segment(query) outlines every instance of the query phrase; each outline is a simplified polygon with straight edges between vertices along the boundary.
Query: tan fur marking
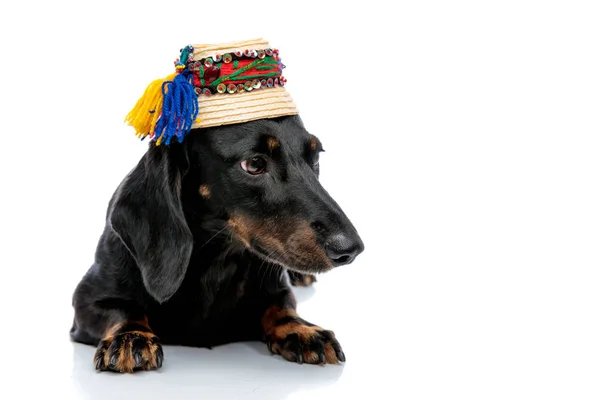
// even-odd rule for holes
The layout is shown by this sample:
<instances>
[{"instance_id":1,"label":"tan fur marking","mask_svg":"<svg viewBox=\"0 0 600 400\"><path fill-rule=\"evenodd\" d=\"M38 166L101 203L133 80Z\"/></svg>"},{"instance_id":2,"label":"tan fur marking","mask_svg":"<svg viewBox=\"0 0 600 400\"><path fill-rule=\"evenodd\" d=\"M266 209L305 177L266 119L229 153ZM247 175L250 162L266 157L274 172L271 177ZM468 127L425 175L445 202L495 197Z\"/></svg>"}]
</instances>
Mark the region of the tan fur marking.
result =
<instances>
[{"instance_id":1,"label":"tan fur marking","mask_svg":"<svg viewBox=\"0 0 600 400\"><path fill-rule=\"evenodd\" d=\"M309 286L313 283L315 282L315 277L311 275L303 275L303 277L302 279L305 286Z\"/></svg>"},{"instance_id":2,"label":"tan fur marking","mask_svg":"<svg viewBox=\"0 0 600 400\"><path fill-rule=\"evenodd\" d=\"M129 321L122 323L116 324L109 328L103 340L106 344L104 354L102 354L102 359L105 367L109 367L110 363L111 355L109 351L111 345L117 337L121 337L122 341L122 345L117 351L117 360L113 368L120 372L129 373L133 372L136 364L133 354L133 341L135 337L140 336L146 338L148 348L141 351L145 362L144 369L148 369L157 367L156 354L159 348L159 345L151 343L155 336L153 332L145 332L136 330L124 332L119 332L125 325L135 323L141 325L150 329L148 325L148 321L145 316L143 320L135 321Z\"/></svg>"},{"instance_id":3,"label":"tan fur marking","mask_svg":"<svg viewBox=\"0 0 600 400\"><path fill-rule=\"evenodd\" d=\"M318 331L323 329L317 326L309 326L303 325L293 322L278 326L274 326L279 319L289 316L298 317L298 315L295 310L287 308L283 309L279 307L270 307L263 317L262 323L264 331L273 335L277 338L280 339L284 338L293 333L297 333L302 340L307 340Z\"/></svg>"},{"instance_id":4,"label":"tan fur marking","mask_svg":"<svg viewBox=\"0 0 600 400\"><path fill-rule=\"evenodd\" d=\"M291 334L295 333L299 336L301 340L306 341L310 340L312 336L317 335L316 331L324 329L317 326L310 326L302 325L295 323L289 323L274 328L272 331L274 332L276 338L282 339L286 337Z\"/></svg>"},{"instance_id":5,"label":"tan fur marking","mask_svg":"<svg viewBox=\"0 0 600 400\"><path fill-rule=\"evenodd\" d=\"M286 316L298 316L295 310L287 308L286 309L276 306L268 308L262 319L262 326L264 331L267 332L271 331L276 321Z\"/></svg>"},{"instance_id":6,"label":"tan fur marking","mask_svg":"<svg viewBox=\"0 0 600 400\"><path fill-rule=\"evenodd\" d=\"M281 347L279 341L285 340L290 334L297 334L300 340L304 343L309 343L314 340L322 339L320 332L323 328L316 326L310 326L295 322L291 322L275 327L275 323L282 318L288 316L298 317L296 310L274 306L265 311L262 321L262 325L265 332L270 338L270 347L273 352L280 355L289 360L293 360L297 357L294 352ZM326 363L331 364L335 364L339 363L336 353L331 343L325 341L324 346ZM314 364L321 363L319 355L308 347L304 347L302 354L303 358L303 362Z\"/></svg>"},{"instance_id":7,"label":"tan fur marking","mask_svg":"<svg viewBox=\"0 0 600 400\"><path fill-rule=\"evenodd\" d=\"M258 238L259 242L263 244L263 246L270 250L277 250L281 254L285 253L285 247L281 240L275 237L270 236L259 231L259 235Z\"/></svg>"},{"instance_id":8,"label":"tan fur marking","mask_svg":"<svg viewBox=\"0 0 600 400\"><path fill-rule=\"evenodd\" d=\"M325 345L325 354L327 362L327 363L334 364L338 363L339 362L333 347Z\"/></svg>"},{"instance_id":9,"label":"tan fur marking","mask_svg":"<svg viewBox=\"0 0 600 400\"><path fill-rule=\"evenodd\" d=\"M207 199L210 198L211 192L209 186L205 184L204 184L200 186L199 191L199 192L202 197Z\"/></svg>"},{"instance_id":10,"label":"tan fur marking","mask_svg":"<svg viewBox=\"0 0 600 400\"><path fill-rule=\"evenodd\" d=\"M250 233L248 228L246 225L246 221L242 218L237 216L233 216L228 220L228 224L232 230L236 233L239 239L243 242L246 247L250 247Z\"/></svg>"},{"instance_id":11,"label":"tan fur marking","mask_svg":"<svg viewBox=\"0 0 600 400\"><path fill-rule=\"evenodd\" d=\"M314 363L318 363L319 359L318 354L309 350L304 350L303 353L304 362L316 364Z\"/></svg>"},{"instance_id":12,"label":"tan fur marking","mask_svg":"<svg viewBox=\"0 0 600 400\"><path fill-rule=\"evenodd\" d=\"M133 372L135 365L135 361L132 354L132 343L130 340L126 340L122 346L119 351L119 358L116 364L116 368L120 371L125 372ZM128 333L123 333L126 335Z\"/></svg>"},{"instance_id":13,"label":"tan fur marking","mask_svg":"<svg viewBox=\"0 0 600 400\"><path fill-rule=\"evenodd\" d=\"M151 348L147 348L142 351L143 359L149 361L149 365L148 368L154 368L157 366L156 363L156 357L153 356L156 352L156 345L152 345Z\"/></svg>"},{"instance_id":14,"label":"tan fur marking","mask_svg":"<svg viewBox=\"0 0 600 400\"><path fill-rule=\"evenodd\" d=\"M334 268L331 261L321 246L317 242L317 237L307 221L298 221L294 224L296 228L294 232L287 238L286 245L286 249L291 256L295 257L292 261L307 263L310 259L312 263L316 263L328 269Z\"/></svg>"},{"instance_id":15,"label":"tan fur marking","mask_svg":"<svg viewBox=\"0 0 600 400\"><path fill-rule=\"evenodd\" d=\"M312 151L315 151L317 148L318 143L316 138L314 136L310 138L310 147Z\"/></svg>"},{"instance_id":16,"label":"tan fur marking","mask_svg":"<svg viewBox=\"0 0 600 400\"><path fill-rule=\"evenodd\" d=\"M253 239L263 248L271 254L270 258L277 260L286 265L296 265L300 268L304 267L308 273L313 267L315 272L327 270L333 268L331 261L323 249L318 243L315 233L307 221L296 219L283 218L259 221L240 215L233 215L228 222L229 226L246 247L250 248Z\"/></svg>"},{"instance_id":17,"label":"tan fur marking","mask_svg":"<svg viewBox=\"0 0 600 400\"><path fill-rule=\"evenodd\" d=\"M149 329L148 319L145 315L142 320L137 320L127 321L125 322L116 324L108 328L104 336L104 339L110 338L116 334L121 328L128 324L138 324L145 327Z\"/></svg>"},{"instance_id":18,"label":"tan fur marking","mask_svg":"<svg viewBox=\"0 0 600 400\"><path fill-rule=\"evenodd\" d=\"M116 332L124 325L123 323L119 323L114 325L107 330L105 334L104 339L110 338L115 335Z\"/></svg>"},{"instance_id":19,"label":"tan fur marking","mask_svg":"<svg viewBox=\"0 0 600 400\"><path fill-rule=\"evenodd\" d=\"M270 150L272 151L279 147L280 144L278 139L274 137L268 137L267 140L267 145L269 149Z\"/></svg>"}]
</instances>

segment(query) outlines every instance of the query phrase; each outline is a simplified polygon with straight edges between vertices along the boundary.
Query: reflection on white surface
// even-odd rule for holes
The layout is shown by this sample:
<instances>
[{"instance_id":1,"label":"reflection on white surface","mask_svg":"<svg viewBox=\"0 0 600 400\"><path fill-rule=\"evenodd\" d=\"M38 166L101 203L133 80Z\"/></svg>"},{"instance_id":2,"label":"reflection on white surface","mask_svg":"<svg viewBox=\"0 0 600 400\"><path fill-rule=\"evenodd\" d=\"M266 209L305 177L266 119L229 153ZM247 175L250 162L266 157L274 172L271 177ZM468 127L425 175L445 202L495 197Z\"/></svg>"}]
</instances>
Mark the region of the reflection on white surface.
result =
<instances>
[{"instance_id":1,"label":"reflection on white surface","mask_svg":"<svg viewBox=\"0 0 600 400\"><path fill-rule=\"evenodd\" d=\"M176 399L199 398L225 398L280 399L286 398L291 394L309 389L321 388L335 383L343 373L343 366L333 366L323 367L290 363L279 357L269 355L265 345L258 343L239 343L216 348L212 350L188 348L173 346L164 346L165 362L160 370L130 375L120 375L112 373L97 373L92 368L93 347L73 343L73 372L72 381L77 398L94 399L131 399L131 393L135 393L136 398L154 398L160 393Z\"/></svg>"},{"instance_id":2,"label":"reflection on white surface","mask_svg":"<svg viewBox=\"0 0 600 400\"><path fill-rule=\"evenodd\" d=\"M255 342L241 342L216 347L211 350L178 346L163 346L165 360L162 369L126 375L95 371L92 363L94 347L75 343L68 343L73 355L71 380L76 398L89 399L131 399L131 394L135 392L135 398L154 398L162 396L176 399L199 398L220 399L238 398L259 399L284 399L295 393L300 393L313 389L324 389L338 380L344 372L344 365L315 366L311 365L299 365L270 354L263 343ZM301 288L296 290L298 301L303 301L314 294L314 288Z\"/></svg>"}]
</instances>

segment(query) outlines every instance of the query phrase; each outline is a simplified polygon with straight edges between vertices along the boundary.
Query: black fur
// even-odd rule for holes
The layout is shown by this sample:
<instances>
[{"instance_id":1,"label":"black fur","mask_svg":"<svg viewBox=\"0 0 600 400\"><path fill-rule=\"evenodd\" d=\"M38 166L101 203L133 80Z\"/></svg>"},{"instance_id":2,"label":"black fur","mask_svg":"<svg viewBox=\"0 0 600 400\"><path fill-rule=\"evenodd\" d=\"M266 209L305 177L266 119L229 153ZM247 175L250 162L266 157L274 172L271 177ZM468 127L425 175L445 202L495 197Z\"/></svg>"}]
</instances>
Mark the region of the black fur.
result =
<instances>
[{"instance_id":1,"label":"black fur","mask_svg":"<svg viewBox=\"0 0 600 400\"><path fill-rule=\"evenodd\" d=\"M351 222L318 181L318 155L322 148L320 142L306 131L297 116L192 131L184 141L167 147L150 144L147 152L120 185L109 202L105 229L98 244L94 263L76 288L73 299L75 313L71 336L74 341L96 345L114 333L114 327L146 325L164 343L208 347L240 340L265 340L270 323L268 310L281 309L290 314L272 323L301 324L308 329L314 326L294 315L295 301L290 288L289 269L297 282L299 275L325 272L335 266L349 263L364 249L362 242ZM242 168L241 163L258 155L267 161L266 173L251 175ZM322 362L324 352L314 359ZM101 369L120 370L114 366Z\"/></svg>"}]
</instances>

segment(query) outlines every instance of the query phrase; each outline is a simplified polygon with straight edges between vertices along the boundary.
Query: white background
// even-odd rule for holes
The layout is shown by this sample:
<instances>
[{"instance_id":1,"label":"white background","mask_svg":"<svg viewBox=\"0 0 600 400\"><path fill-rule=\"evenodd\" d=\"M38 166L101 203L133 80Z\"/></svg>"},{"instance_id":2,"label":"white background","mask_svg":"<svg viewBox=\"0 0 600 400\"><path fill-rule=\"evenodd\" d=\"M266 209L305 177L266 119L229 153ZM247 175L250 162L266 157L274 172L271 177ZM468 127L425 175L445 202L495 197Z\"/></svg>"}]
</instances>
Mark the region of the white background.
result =
<instances>
[{"instance_id":1,"label":"white background","mask_svg":"<svg viewBox=\"0 0 600 400\"><path fill-rule=\"evenodd\" d=\"M356 394L359 398L439 399L598 399L600 395L599 243L600 235L600 94L599 11L594 1L536 1L292 2L196 1L164 2L17 1L0 5L1 151L0 398L101 398L318 399ZM242 343L210 350L167 347L162 371L123 376L92 371L93 348L69 342L72 290L92 262L109 196L147 148L122 121L150 81L169 74L182 45L264 37L281 50L289 88L310 131L321 138L327 150L321 162L323 184L351 217L365 241L367 251L353 264L321 277L314 288L300 291L299 313L309 320L336 331L349 361L343 366L299 366L268 355L263 345Z\"/></svg>"}]
</instances>

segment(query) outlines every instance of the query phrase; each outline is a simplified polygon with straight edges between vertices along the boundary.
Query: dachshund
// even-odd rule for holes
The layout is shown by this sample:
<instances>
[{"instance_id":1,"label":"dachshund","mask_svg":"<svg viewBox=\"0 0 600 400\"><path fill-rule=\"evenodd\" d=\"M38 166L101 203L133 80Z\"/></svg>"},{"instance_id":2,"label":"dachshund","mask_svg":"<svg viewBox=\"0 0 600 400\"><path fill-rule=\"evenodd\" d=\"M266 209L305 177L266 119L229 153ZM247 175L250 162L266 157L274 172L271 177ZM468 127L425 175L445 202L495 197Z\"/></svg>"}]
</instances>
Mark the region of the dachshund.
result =
<instances>
[{"instance_id":1,"label":"dachshund","mask_svg":"<svg viewBox=\"0 0 600 400\"><path fill-rule=\"evenodd\" d=\"M93 361L97 370L126 373L160 368L164 360L161 343L208 348L238 341L262 341L272 353L280 355L288 361L321 365L345 362L345 355L333 332L302 319L296 312L296 304L291 285L307 285L315 281L315 275L352 262L364 249L363 242L350 220L319 182L319 155L323 150L320 140L306 130L300 116L287 116L209 128L194 129L184 140L167 146L151 143L139 162L120 183L108 203L105 226L96 248L94 262L78 284L71 299L74 315L70 336L72 341L97 346Z\"/></svg>"}]
</instances>

